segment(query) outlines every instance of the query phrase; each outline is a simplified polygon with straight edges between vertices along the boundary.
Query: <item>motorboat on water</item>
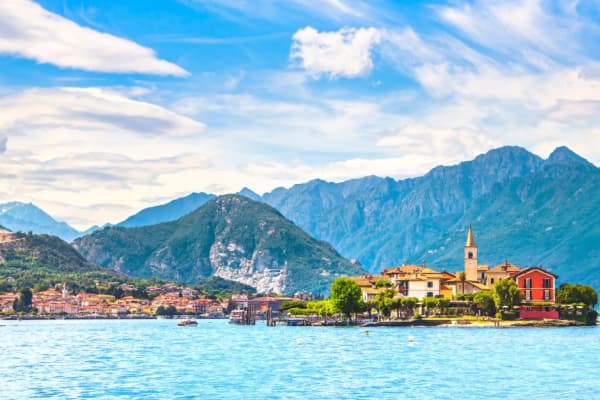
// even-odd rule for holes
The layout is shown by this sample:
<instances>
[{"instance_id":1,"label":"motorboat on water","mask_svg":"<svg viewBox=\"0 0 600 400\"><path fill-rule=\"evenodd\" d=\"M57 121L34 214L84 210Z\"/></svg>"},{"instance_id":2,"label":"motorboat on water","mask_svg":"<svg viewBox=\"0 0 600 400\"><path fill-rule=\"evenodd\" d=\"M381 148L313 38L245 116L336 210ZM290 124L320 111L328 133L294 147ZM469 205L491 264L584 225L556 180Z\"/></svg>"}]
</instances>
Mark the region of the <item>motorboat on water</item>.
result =
<instances>
[{"instance_id":1,"label":"motorboat on water","mask_svg":"<svg viewBox=\"0 0 600 400\"><path fill-rule=\"evenodd\" d=\"M178 324L178 326L197 326L198 324L198 322L192 319L187 319L180 321Z\"/></svg>"}]
</instances>

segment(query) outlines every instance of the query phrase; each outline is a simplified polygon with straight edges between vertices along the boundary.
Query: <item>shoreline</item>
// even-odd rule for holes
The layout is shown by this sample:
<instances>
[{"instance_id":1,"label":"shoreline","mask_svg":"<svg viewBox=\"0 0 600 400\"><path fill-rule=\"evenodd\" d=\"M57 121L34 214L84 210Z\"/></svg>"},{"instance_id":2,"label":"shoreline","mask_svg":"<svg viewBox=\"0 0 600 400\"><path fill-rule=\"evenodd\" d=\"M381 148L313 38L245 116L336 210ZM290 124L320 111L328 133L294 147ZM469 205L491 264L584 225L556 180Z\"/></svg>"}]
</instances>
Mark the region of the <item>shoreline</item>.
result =
<instances>
[{"instance_id":1,"label":"shoreline","mask_svg":"<svg viewBox=\"0 0 600 400\"><path fill-rule=\"evenodd\" d=\"M449 319L416 319L414 320L395 320L389 321L371 322L359 324L333 323L325 325L317 323L302 325L285 325L289 326L337 327L377 328L382 327L394 327L401 328L420 327L429 328L433 327L454 328L508 328L531 327L535 328L554 327L576 327L597 326L597 324L586 324L580 321L547 319L543 320L471 320L467 319L463 320ZM201 320L222 320L228 318L209 318L201 316L187 316L183 315L170 318L166 318L161 316L143 315L127 316L120 317L114 316L70 316L48 315L43 316L27 315L9 316L1 317L0 320L5 321L30 321L75 320L121 320L125 321L144 320L173 320L175 321L190 318Z\"/></svg>"},{"instance_id":2,"label":"shoreline","mask_svg":"<svg viewBox=\"0 0 600 400\"><path fill-rule=\"evenodd\" d=\"M530 327L535 327L539 328L546 327L573 327L596 326L596 324L589 325L579 321L567 320L556 320L552 319L540 320L459 320L446 320L442 319L436 320L424 320L392 321L384 321L358 325L362 327L441 327L464 328L507 328Z\"/></svg>"},{"instance_id":3,"label":"shoreline","mask_svg":"<svg viewBox=\"0 0 600 400\"><path fill-rule=\"evenodd\" d=\"M209 318L204 316L190 315L185 315L175 316L171 318L159 316L147 315L117 316L97 315L99 316L91 315L82 316L64 315L66 316L58 315L46 315L42 316L38 315L20 315L18 316L6 316L0 317L0 320L7 321L32 320L149 320L154 319L177 320L191 318L200 320L203 319L227 319L225 318Z\"/></svg>"}]
</instances>

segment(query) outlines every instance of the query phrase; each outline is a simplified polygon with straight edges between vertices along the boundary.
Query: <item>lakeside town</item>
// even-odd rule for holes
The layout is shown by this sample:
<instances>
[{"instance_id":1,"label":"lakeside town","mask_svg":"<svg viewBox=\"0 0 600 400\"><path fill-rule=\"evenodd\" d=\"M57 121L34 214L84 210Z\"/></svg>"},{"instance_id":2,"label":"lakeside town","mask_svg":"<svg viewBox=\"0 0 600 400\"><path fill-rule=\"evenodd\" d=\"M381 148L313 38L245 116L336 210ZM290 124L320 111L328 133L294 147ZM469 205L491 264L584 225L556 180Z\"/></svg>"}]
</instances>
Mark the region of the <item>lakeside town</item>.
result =
<instances>
[{"instance_id":1,"label":"lakeside town","mask_svg":"<svg viewBox=\"0 0 600 400\"><path fill-rule=\"evenodd\" d=\"M596 324L597 313L594 308L598 301L597 293L590 286L562 284L557 290L556 283L558 276L540 266L519 267L507 261L494 267L479 264L473 229L469 226L464 251L464 270L452 273L431 268L423 261L422 265L403 265L383 269L380 275L367 275L337 278L332 285L330 299L314 299L311 293L298 292L292 298L273 294L255 296L239 293L227 297L208 296L191 287L168 283L141 288L129 283L112 282L113 294L70 291L66 284L34 292L28 289L15 293L0 294L0 313L6 318L146 318L186 316L197 318L229 318L233 323L254 324L257 319L266 319L268 324L305 325L359 324L392 326L421 325L439 325L459 322L463 324L504 321L572 321L567 324Z\"/></svg>"}]
</instances>

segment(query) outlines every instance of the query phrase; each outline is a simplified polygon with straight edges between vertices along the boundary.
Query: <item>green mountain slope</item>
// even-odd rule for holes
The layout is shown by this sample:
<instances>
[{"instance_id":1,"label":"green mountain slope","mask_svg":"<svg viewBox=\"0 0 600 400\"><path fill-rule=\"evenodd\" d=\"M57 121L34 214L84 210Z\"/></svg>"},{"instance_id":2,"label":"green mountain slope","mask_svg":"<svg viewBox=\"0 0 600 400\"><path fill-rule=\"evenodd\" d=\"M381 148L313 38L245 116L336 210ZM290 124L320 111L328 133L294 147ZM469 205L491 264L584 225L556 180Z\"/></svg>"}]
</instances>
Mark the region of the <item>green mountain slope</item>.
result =
<instances>
[{"instance_id":1,"label":"green mountain slope","mask_svg":"<svg viewBox=\"0 0 600 400\"><path fill-rule=\"evenodd\" d=\"M519 179L513 179L495 186L491 193L477 200L463 217L446 232L425 245L426 250L417 256L452 269L461 268L465 235L464 230L471 220L476 233L480 263L497 264L506 259L518 265L527 266L541 265L557 273L562 281L581 282L600 288L600 214L598 210L600 195L600 172L597 168L575 163L555 163L551 161L539 171Z\"/></svg>"},{"instance_id":2,"label":"green mountain slope","mask_svg":"<svg viewBox=\"0 0 600 400\"><path fill-rule=\"evenodd\" d=\"M312 238L270 206L236 195L226 195L210 201L192 213L172 222L136 228L113 227L104 229L93 234L76 240L74 245L86 258L95 264L137 277L159 277L193 284L204 277L215 276L251 285L261 291L271 291L289 294L301 290L307 290L317 293L326 293L334 276L359 274L364 271L360 266L343 258L328 244Z\"/></svg>"},{"instance_id":3,"label":"green mountain slope","mask_svg":"<svg viewBox=\"0 0 600 400\"><path fill-rule=\"evenodd\" d=\"M121 274L96 267L80 255L72 246L55 236L19 233L4 235L0 244L0 281L2 281L2 290L10 290L10 287L33 287L37 285L53 286L54 284L66 282L72 285L83 286L94 286L96 282L125 281L126 277Z\"/></svg>"}]
</instances>

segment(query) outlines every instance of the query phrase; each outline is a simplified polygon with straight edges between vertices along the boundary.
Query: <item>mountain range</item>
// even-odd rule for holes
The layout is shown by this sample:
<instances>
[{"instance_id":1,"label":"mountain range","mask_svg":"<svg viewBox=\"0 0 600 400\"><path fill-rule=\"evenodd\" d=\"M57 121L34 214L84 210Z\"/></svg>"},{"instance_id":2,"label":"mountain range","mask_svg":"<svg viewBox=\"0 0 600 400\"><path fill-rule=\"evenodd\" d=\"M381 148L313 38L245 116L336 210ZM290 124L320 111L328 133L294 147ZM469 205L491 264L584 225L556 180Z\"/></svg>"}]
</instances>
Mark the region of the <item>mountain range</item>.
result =
<instances>
[{"instance_id":1,"label":"mountain range","mask_svg":"<svg viewBox=\"0 0 600 400\"><path fill-rule=\"evenodd\" d=\"M78 251L94 264L135 277L157 277L192 284L206 277L214 276L250 285L259 291L292 294L298 291L308 291L318 294L327 294L333 278L343 275L357 275L365 272L359 264L344 259L328 243L319 241L311 237L270 206L239 195L225 195L211 200L193 212L175 221L142 227L130 228L119 226L107 227L92 234L75 240L74 245Z\"/></svg>"},{"instance_id":2,"label":"mountain range","mask_svg":"<svg viewBox=\"0 0 600 400\"><path fill-rule=\"evenodd\" d=\"M540 265L558 274L563 281L578 281L600 287L600 256L596 242L600 244L600 214L595 210L600 198L600 172L598 168L564 146L557 148L545 160L520 147L508 146L493 150L458 165L437 167L422 177L400 180L370 176L338 183L315 180L287 188L278 188L261 196L245 188L242 194L272 206L314 237L329 242L345 257L356 259L370 271L376 272L383 268L407 262L420 263L424 260L439 269L458 270L462 268L462 248L469 223L473 224L480 248L480 263L495 265L507 260L522 266ZM162 214L162 206L152 208L153 213Z\"/></svg>"},{"instance_id":3,"label":"mountain range","mask_svg":"<svg viewBox=\"0 0 600 400\"><path fill-rule=\"evenodd\" d=\"M420 263L423 259L438 269L459 270L462 266L462 249L468 224L472 222L480 249L480 263L495 265L507 260L522 266L541 265L560 275L561 281L577 281L600 287L600 256L597 245L600 241L600 214L595 210L600 198L600 173L597 167L565 147L559 147L545 160L520 147L508 146L493 150L457 165L436 167L422 177L399 180L371 176L337 183L315 180L259 195L244 187L239 194L272 206L315 238L329 242L345 257L359 260L368 270L376 272L382 268L406 262ZM166 204L148 208L122 222L124 226L141 226L178 219L215 196L209 194L195 193ZM0 224L12 227L0 220Z\"/></svg>"},{"instance_id":4,"label":"mountain range","mask_svg":"<svg viewBox=\"0 0 600 400\"><path fill-rule=\"evenodd\" d=\"M33 204L14 201L0 204L0 225L12 231L30 232L58 236L65 240L70 241L82 233L63 222L56 220L43 210Z\"/></svg>"}]
</instances>

